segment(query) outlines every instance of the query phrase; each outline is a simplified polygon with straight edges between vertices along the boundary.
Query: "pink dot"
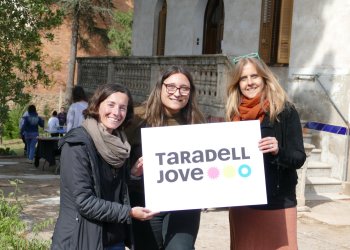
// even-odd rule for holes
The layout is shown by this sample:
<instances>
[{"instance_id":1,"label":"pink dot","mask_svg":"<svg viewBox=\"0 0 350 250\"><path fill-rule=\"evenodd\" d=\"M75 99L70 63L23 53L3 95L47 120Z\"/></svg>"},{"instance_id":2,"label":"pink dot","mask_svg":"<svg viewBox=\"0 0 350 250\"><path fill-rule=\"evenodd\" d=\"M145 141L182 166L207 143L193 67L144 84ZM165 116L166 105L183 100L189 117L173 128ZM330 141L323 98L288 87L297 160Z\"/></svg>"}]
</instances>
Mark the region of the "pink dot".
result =
<instances>
[{"instance_id":1,"label":"pink dot","mask_svg":"<svg viewBox=\"0 0 350 250\"><path fill-rule=\"evenodd\" d=\"M219 170L215 167L210 167L208 170L208 176L212 179L216 179L219 175Z\"/></svg>"}]
</instances>

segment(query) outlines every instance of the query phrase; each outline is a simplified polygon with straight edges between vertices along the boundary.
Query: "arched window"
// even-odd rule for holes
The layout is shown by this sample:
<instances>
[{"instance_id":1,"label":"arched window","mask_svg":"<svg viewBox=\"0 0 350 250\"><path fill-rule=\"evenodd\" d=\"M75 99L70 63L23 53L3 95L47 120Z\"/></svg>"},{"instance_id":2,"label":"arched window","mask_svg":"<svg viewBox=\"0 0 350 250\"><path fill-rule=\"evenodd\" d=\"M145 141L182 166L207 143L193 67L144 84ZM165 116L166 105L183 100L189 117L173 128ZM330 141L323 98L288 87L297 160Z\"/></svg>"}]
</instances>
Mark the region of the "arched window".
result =
<instances>
[{"instance_id":1,"label":"arched window","mask_svg":"<svg viewBox=\"0 0 350 250\"><path fill-rule=\"evenodd\" d=\"M222 53L221 44L223 39L224 19L224 9L223 0L209 0L206 8L204 20L203 46L203 54L218 54Z\"/></svg>"}]
</instances>

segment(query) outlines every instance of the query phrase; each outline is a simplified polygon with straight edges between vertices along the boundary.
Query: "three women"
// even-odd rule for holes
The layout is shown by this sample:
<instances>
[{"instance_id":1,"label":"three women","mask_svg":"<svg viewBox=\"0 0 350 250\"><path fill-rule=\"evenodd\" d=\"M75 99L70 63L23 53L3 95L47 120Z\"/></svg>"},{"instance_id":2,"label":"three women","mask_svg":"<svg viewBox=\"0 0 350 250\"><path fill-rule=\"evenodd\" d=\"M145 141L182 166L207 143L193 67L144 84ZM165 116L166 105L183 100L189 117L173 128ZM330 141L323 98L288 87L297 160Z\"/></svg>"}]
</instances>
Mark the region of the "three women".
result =
<instances>
[{"instance_id":1,"label":"three women","mask_svg":"<svg viewBox=\"0 0 350 250\"><path fill-rule=\"evenodd\" d=\"M143 169L143 161L141 147L141 128L203 123L205 119L197 107L195 88L190 72L181 67L173 66L164 71L145 104L137 109L137 114L131 125L127 127L128 139L131 145L131 151L122 129L132 115L132 103L130 93L124 88L118 85L107 85L99 88L91 100L85 115L87 118L82 127L72 131L61 142L62 147L61 172L61 210L53 238L53 250L74 246L83 249L100 249L112 246L124 246L126 239L125 224L131 216L133 220L133 233L136 250L141 249L194 249L200 221L200 210L172 211L155 214L145 209L144 193L142 177ZM287 99L286 94L270 70L259 58L241 58L234 67L231 84L228 89L228 98L226 108L226 120L231 121L260 119L262 138L257 145L264 155L264 162L268 205L230 208L231 249L280 248L297 249L296 236L296 200L295 189L297 182L296 169L302 166L306 158L304 151L300 121L294 106ZM125 182L128 174L125 162L129 155L131 159L131 179L129 186L131 207L129 206Z\"/></svg>"}]
</instances>

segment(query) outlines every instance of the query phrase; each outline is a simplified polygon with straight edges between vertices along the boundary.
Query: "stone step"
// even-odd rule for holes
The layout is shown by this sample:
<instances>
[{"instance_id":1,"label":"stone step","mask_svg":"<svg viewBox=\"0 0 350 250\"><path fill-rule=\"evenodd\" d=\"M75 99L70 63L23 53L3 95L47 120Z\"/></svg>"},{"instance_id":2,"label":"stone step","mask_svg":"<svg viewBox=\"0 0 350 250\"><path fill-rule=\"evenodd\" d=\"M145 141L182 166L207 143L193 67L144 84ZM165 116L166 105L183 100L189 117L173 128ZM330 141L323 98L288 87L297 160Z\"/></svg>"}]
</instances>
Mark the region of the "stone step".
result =
<instances>
[{"instance_id":1,"label":"stone step","mask_svg":"<svg viewBox=\"0 0 350 250\"><path fill-rule=\"evenodd\" d=\"M311 143L312 139L312 134L307 133L305 134L304 132L303 137L303 142L306 143L313 144Z\"/></svg>"},{"instance_id":2,"label":"stone step","mask_svg":"<svg viewBox=\"0 0 350 250\"><path fill-rule=\"evenodd\" d=\"M312 193L307 193L305 194L305 198L307 201L320 200L330 200L328 201L335 200L339 200L350 199L350 196L342 193L322 193L318 194Z\"/></svg>"},{"instance_id":3,"label":"stone step","mask_svg":"<svg viewBox=\"0 0 350 250\"><path fill-rule=\"evenodd\" d=\"M340 193L342 189L342 182L339 180L334 178L326 177L306 177L305 195L306 194L312 194L333 193Z\"/></svg>"},{"instance_id":4,"label":"stone step","mask_svg":"<svg viewBox=\"0 0 350 250\"><path fill-rule=\"evenodd\" d=\"M331 175L332 170L332 166L327 163L326 163L319 161L315 161L311 159L310 159L308 163L308 166L306 174L307 177L330 177Z\"/></svg>"},{"instance_id":5,"label":"stone step","mask_svg":"<svg viewBox=\"0 0 350 250\"><path fill-rule=\"evenodd\" d=\"M321 161L321 156L322 150L317 148L316 148L312 150L311 153L310 158L308 159L315 161Z\"/></svg>"}]
</instances>

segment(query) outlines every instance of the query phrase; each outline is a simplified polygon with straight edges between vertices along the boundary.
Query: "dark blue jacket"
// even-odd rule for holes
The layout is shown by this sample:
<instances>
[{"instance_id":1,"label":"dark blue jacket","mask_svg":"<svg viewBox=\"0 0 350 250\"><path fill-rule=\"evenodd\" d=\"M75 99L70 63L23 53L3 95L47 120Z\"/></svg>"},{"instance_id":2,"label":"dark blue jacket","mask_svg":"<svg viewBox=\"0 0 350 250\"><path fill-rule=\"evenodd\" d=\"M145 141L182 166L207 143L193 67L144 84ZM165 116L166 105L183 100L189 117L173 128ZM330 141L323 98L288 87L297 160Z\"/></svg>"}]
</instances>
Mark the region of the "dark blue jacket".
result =
<instances>
[{"instance_id":1,"label":"dark blue jacket","mask_svg":"<svg viewBox=\"0 0 350 250\"><path fill-rule=\"evenodd\" d=\"M44 126L44 120L40 117L39 117L37 113L28 113L28 116L24 116L23 119L23 124L21 128L21 134L24 134L25 138L33 137L37 137L39 134L39 126L43 128Z\"/></svg>"}]
</instances>

